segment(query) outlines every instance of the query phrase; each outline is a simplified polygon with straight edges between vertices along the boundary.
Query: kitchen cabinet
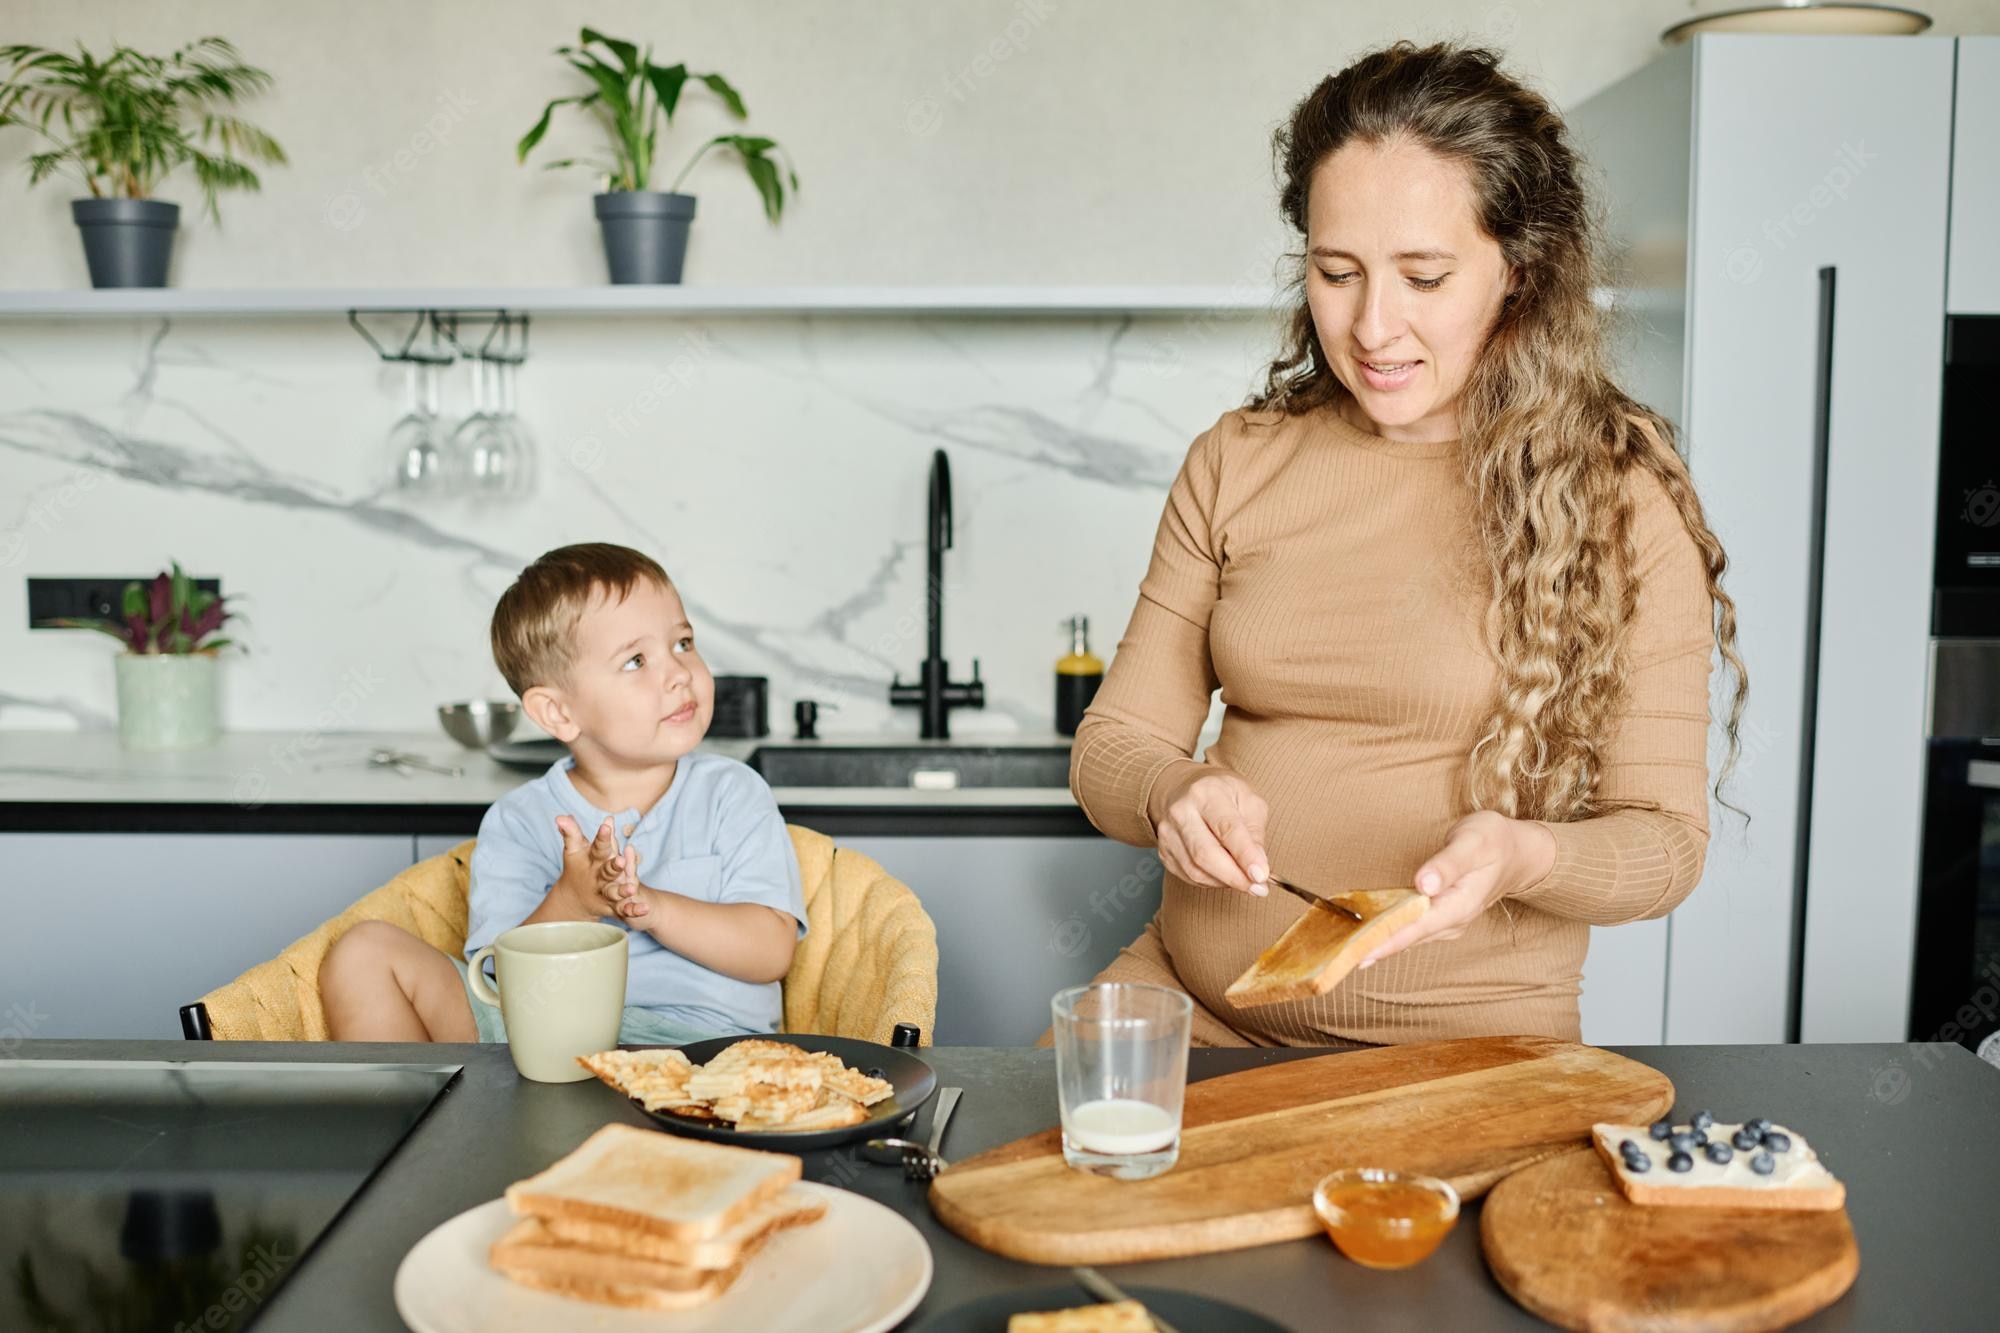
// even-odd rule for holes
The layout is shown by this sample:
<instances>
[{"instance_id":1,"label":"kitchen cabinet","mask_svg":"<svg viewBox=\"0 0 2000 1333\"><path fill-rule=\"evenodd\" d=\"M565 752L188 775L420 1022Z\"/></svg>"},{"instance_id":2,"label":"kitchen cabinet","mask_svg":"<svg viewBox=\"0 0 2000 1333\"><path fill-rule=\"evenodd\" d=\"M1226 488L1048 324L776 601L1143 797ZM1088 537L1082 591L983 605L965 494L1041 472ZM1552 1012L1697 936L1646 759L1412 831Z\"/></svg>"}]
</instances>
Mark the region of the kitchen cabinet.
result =
<instances>
[{"instance_id":1,"label":"kitchen cabinet","mask_svg":"<svg viewBox=\"0 0 2000 1333\"><path fill-rule=\"evenodd\" d=\"M1157 854L1096 837L877 836L841 835L836 843L874 858L915 893L937 928L940 959L936 1042L997 1045L1031 1043L1049 1024L1048 1000L1058 989L1090 980L1140 931L1158 907L1161 872ZM418 860L447 850L461 839L426 836L414 840Z\"/></svg>"},{"instance_id":2,"label":"kitchen cabinet","mask_svg":"<svg viewBox=\"0 0 2000 1333\"><path fill-rule=\"evenodd\" d=\"M446 835L417 835L412 839L413 845L412 864L445 853L475 834L468 834L463 837Z\"/></svg>"},{"instance_id":3,"label":"kitchen cabinet","mask_svg":"<svg viewBox=\"0 0 2000 1333\"><path fill-rule=\"evenodd\" d=\"M178 1008L270 957L413 863L456 847L457 836L0 833L0 881L9 927L0 937L0 1051L26 1037L176 1038ZM1048 1026L1048 1000L1058 989L1088 981L1143 929L1159 904L1161 872L1157 854L1097 837L849 836L839 844L873 857L916 892L939 933L940 981L936 1041L955 1044L1028 1044ZM1593 931L1582 1001L1585 1040L1602 1044L1658 1042L1663 1023L1667 923L1658 921Z\"/></svg>"},{"instance_id":4,"label":"kitchen cabinet","mask_svg":"<svg viewBox=\"0 0 2000 1333\"><path fill-rule=\"evenodd\" d=\"M1592 927L1584 968L1580 1009L1583 1041L1593 1045L1627 1045L1658 1044L1664 1042L1669 921L1665 918L1610 927Z\"/></svg>"},{"instance_id":5,"label":"kitchen cabinet","mask_svg":"<svg viewBox=\"0 0 2000 1333\"><path fill-rule=\"evenodd\" d=\"M410 836L280 836L229 834L60 834L0 833L0 908L7 926L0 934L0 1056L25 1037L178 1038L178 1009L284 948L411 864Z\"/></svg>"},{"instance_id":6,"label":"kitchen cabinet","mask_svg":"<svg viewBox=\"0 0 2000 1333\"><path fill-rule=\"evenodd\" d=\"M872 857L915 892L937 929L940 979L936 1039L942 1045L1019 1045L1033 1042L1050 1023L1049 1002L1056 990L1088 981L1143 929L1158 907L1162 870L1156 853L1097 837L849 837L839 843Z\"/></svg>"}]
</instances>

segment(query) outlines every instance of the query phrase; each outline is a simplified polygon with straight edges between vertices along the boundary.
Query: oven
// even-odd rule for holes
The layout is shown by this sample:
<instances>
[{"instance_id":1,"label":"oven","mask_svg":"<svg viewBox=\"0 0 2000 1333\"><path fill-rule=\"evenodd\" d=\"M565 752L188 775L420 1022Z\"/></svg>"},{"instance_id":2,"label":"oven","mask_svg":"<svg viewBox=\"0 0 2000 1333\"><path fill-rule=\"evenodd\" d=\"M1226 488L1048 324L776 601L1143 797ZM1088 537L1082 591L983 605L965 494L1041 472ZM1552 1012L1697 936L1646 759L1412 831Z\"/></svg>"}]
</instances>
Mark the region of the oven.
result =
<instances>
[{"instance_id":1,"label":"oven","mask_svg":"<svg viewBox=\"0 0 2000 1333\"><path fill-rule=\"evenodd\" d=\"M1961 316L1947 321L1928 709L1926 785L1910 1030L1912 1040L1955 1040L2000 1065L2000 316Z\"/></svg>"}]
</instances>

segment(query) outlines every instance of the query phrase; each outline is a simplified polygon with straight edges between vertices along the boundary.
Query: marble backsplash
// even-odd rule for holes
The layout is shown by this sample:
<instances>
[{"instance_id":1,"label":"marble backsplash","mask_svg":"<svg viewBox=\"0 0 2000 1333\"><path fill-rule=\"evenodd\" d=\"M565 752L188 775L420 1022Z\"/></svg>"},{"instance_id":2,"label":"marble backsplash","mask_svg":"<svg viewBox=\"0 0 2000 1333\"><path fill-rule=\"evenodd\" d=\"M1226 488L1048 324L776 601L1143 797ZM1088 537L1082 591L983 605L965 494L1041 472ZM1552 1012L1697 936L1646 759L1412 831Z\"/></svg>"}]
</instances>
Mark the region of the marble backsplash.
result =
<instances>
[{"instance_id":1,"label":"marble backsplash","mask_svg":"<svg viewBox=\"0 0 2000 1333\"><path fill-rule=\"evenodd\" d=\"M1273 317L1234 311L1113 317L921 316L539 317L519 380L519 415L539 446L540 478L523 500L408 499L388 485L387 431L403 409L404 368L381 364L339 316L11 321L0 327L0 730L115 726L111 639L86 632L26 630L27 576L150 574L173 558L241 599L232 629L247 651L225 653L223 719L231 729L322 730L427 728L439 701L511 697L489 656L486 626L494 601L521 567L544 549L581 540L611 540L647 550L675 576L714 671L769 676L772 732L786 736L797 697L837 705L822 733L916 732L915 711L887 705L891 674L913 678L924 653L924 520L929 453L944 447L953 467L957 541L945 560L945 651L957 680L980 658L987 707L953 712L953 734L1047 730L1062 617L1089 614L1096 651L1109 658L1131 609L1167 487L1192 438L1247 395L1276 342ZM469 367L444 372L446 419L468 411Z\"/></svg>"}]
</instances>

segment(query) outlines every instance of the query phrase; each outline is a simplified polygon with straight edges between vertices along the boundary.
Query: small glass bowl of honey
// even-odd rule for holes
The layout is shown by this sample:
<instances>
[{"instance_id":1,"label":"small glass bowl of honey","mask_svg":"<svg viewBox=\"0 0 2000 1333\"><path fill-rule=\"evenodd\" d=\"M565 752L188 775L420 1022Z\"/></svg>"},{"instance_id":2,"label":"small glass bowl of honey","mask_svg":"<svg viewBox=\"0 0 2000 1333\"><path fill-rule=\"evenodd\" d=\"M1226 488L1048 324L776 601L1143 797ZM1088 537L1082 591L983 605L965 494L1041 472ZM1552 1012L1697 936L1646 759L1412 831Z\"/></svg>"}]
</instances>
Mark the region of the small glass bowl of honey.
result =
<instances>
[{"instance_id":1,"label":"small glass bowl of honey","mask_svg":"<svg viewBox=\"0 0 2000 1333\"><path fill-rule=\"evenodd\" d=\"M1313 1194L1313 1206L1334 1244L1353 1261L1377 1269L1401 1269L1429 1257L1455 1225L1461 1200L1450 1183L1432 1177L1377 1168L1347 1168L1321 1178Z\"/></svg>"}]
</instances>

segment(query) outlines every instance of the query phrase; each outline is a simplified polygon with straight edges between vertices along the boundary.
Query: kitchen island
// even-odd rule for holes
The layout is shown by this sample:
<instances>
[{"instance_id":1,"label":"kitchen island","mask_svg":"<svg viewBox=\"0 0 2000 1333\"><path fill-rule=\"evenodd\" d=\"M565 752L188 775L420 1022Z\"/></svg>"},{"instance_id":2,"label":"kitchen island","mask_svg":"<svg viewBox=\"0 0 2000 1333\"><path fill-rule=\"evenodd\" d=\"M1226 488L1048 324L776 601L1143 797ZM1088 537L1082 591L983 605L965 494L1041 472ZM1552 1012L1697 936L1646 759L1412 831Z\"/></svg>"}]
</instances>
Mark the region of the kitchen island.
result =
<instances>
[{"instance_id":1,"label":"kitchen island","mask_svg":"<svg viewBox=\"0 0 2000 1333\"><path fill-rule=\"evenodd\" d=\"M2000 1155L1991 1150L2000 1115L2000 1073L1954 1045L1886 1045L1621 1047L1618 1051L1671 1077L1682 1115L1699 1104L1729 1116L1765 1114L1803 1131L1843 1182L1861 1257L1860 1275L1842 1299L1799 1327L1816 1330L1984 1330L2000 1305L2000 1267L1992 1263L1993 1201L2000 1196ZM459 1064L463 1072L372 1180L262 1304L259 1333L401 1330L391 1286L402 1257L430 1229L554 1161L606 1122L647 1123L637 1109L597 1082L544 1086L519 1079L504 1047L43 1040L18 1043L8 1053L22 1058L384 1061ZM1439 1252L1410 1271L1378 1273L1348 1262L1320 1237L1225 1253L1108 1268L1120 1284L1184 1289L1232 1301L1297 1329L1527 1329L1547 1327L1508 1299L1485 1269L1479 1245L1479 1205L1471 1204ZM873 1197L914 1222L931 1249L936 1270L928 1295L902 1328L990 1292L1067 1282L1065 1271L1004 1260L960 1240L932 1219L922 1186L840 1149L804 1155L804 1177ZM953 1161L1050 1126L1056 1118L1053 1053L1029 1048L938 1047L921 1050L944 1084L965 1089L943 1144ZM1319 1051L1192 1051L1190 1079L1201 1079Z\"/></svg>"}]
</instances>

